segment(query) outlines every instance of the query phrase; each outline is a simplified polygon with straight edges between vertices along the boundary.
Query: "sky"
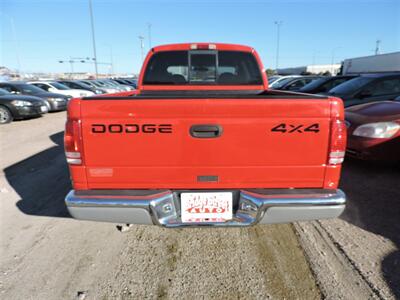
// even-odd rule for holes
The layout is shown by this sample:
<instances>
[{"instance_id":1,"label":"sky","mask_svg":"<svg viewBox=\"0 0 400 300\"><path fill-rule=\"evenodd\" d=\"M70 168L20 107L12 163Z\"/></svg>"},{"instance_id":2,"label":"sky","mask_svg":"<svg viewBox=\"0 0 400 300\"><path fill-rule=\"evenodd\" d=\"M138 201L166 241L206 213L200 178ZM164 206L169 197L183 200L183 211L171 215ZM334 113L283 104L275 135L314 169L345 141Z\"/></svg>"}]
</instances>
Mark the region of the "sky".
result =
<instances>
[{"instance_id":1,"label":"sky","mask_svg":"<svg viewBox=\"0 0 400 300\"><path fill-rule=\"evenodd\" d=\"M148 24L151 24L151 46L169 43L190 42L222 42L248 45L254 47L261 56L265 68L275 68L277 55L277 26L274 21L281 21L280 34L279 67L291 67L315 64L329 64L333 60L339 62L346 58L374 55L376 40L380 40L380 53L388 53L400 50L400 0L333 0L251 1L201 0L182 1L150 0L146 1L110 0L92 0L97 56L98 62L113 63L114 72L125 73L139 73L141 65L141 50L139 36L144 36L145 54L149 49L149 35ZM60 60L67 60L71 57L93 57L93 52L89 8L89 0L0 0L0 65L26 72L70 72L69 63L59 63ZM85 72L94 72L93 64L74 63L74 71ZM99 65L99 71L103 73L109 72L109 64Z\"/></svg>"}]
</instances>

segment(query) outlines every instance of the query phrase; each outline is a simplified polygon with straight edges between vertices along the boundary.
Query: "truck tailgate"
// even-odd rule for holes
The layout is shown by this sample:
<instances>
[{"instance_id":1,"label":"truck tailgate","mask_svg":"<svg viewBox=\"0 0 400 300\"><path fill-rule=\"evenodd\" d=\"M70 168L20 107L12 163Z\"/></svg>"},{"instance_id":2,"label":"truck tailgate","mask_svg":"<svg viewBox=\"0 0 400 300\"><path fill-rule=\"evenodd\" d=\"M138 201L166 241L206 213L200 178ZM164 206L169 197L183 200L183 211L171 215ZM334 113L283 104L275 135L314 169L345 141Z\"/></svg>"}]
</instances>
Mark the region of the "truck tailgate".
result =
<instances>
[{"instance_id":1,"label":"truck tailgate","mask_svg":"<svg viewBox=\"0 0 400 300\"><path fill-rule=\"evenodd\" d=\"M81 101L81 112L84 160L89 189L116 189L181 189L286 188L323 187L329 141L330 119L330 101L326 99L281 99L188 98L180 99L172 98L136 99L123 98L107 99L87 99ZM217 137L201 137L209 133L218 128ZM192 126L197 126L198 132L191 132Z\"/></svg>"}]
</instances>

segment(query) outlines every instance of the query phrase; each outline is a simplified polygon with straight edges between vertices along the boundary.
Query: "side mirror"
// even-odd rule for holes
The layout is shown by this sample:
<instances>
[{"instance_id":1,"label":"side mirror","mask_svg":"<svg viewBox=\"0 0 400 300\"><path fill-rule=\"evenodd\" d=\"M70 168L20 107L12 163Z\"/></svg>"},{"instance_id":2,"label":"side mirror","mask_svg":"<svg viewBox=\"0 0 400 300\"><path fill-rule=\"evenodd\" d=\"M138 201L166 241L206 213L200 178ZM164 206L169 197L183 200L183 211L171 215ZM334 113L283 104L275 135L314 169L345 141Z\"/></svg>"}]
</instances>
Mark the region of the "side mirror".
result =
<instances>
[{"instance_id":1,"label":"side mirror","mask_svg":"<svg viewBox=\"0 0 400 300\"><path fill-rule=\"evenodd\" d=\"M51 92L56 92L56 89L54 88L49 88L48 91Z\"/></svg>"}]
</instances>

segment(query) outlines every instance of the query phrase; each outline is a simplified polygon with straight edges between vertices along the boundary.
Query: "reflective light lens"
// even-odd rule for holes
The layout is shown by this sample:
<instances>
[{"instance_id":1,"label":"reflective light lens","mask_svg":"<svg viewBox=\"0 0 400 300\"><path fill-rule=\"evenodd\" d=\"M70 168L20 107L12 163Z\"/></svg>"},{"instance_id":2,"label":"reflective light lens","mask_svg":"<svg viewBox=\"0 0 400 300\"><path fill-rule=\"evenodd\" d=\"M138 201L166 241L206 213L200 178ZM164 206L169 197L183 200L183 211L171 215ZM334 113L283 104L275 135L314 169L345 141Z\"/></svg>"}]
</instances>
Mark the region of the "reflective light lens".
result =
<instances>
[{"instance_id":1,"label":"reflective light lens","mask_svg":"<svg viewBox=\"0 0 400 300\"><path fill-rule=\"evenodd\" d=\"M204 50L208 49L212 50L216 50L217 48L215 44L199 44L201 45L195 44L191 44L190 47L191 50L197 50L195 49Z\"/></svg>"},{"instance_id":2,"label":"reflective light lens","mask_svg":"<svg viewBox=\"0 0 400 300\"><path fill-rule=\"evenodd\" d=\"M81 151L82 147L81 132L81 120L74 120L68 119L66 123L65 131L64 136L64 145L66 158L68 163L77 165L82 163Z\"/></svg>"},{"instance_id":3,"label":"reflective light lens","mask_svg":"<svg viewBox=\"0 0 400 300\"><path fill-rule=\"evenodd\" d=\"M371 123L362 125L358 127L354 130L353 135L356 136L372 138L389 138L395 135L400 129L400 124L393 122L379 122L377 123Z\"/></svg>"},{"instance_id":4,"label":"reflective light lens","mask_svg":"<svg viewBox=\"0 0 400 300\"><path fill-rule=\"evenodd\" d=\"M32 106L32 103L28 101L16 100L12 101L11 103L14 105L18 107L28 106Z\"/></svg>"},{"instance_id":5,"label":"reflective light lens","mask_svg":"<svg viewBox=\"0 0 400 300\"><path fill-rule=\"evenodd\" d=\"M66 157L67 163L72 164L81 164L81 156L80 152L66 152Z\"/></svg>"},{"instance_id":6,"label":"reflective light lens","mask_svg":"<svg viewBox=\"0 0 400 300\"><path fill-rule=\"evenodd\" d=\"M344 159L347 140L347 130L344 121L337 119L333 119L331 125L331 130L330 147L329 151L328 164L333 165L341 164Z\"/></svg>"},{"instance_id":7,"label":"reflective light lens","mask_svg":"<svg viewBox=\"0 0 400 300\"><path fill-rule=\"evenodd\" d=\"M345 155L345 151L333 151L335 152L330 152L329 157L329 164L332 165L341 164L344 160Z\"/></svg>"},{"instance_id":8,"label":"reflective light lens","mask_svg":"<svg viewBox=\"0 0 400 300\"><path fill-rule=\"evenodd\" d=\"M72 164L78 165L82 163L81 159L76 159L66 158L67 163Z\"/></svg>"},{"instance_id":9,"label":"reflective light lens","mask_svg":"<svg viewBox=\"0 0 400 300\"><path fill-rule=\"evenodd\" d=\"M66 156L70 158L80 158L81 156L80 152L66 152Z\"/></svg>"},{"instance_id":10,"label":"reflective light lens","mask_svg":"<svg viewBox=\"0 0 400 300\"><path fill-rule=\"evenodd\" d=\"M64 98L55 98L49 97L51 98L47 98L47 100L57 102L64 102L65 101Z\"/></svg>"}]
</instances>

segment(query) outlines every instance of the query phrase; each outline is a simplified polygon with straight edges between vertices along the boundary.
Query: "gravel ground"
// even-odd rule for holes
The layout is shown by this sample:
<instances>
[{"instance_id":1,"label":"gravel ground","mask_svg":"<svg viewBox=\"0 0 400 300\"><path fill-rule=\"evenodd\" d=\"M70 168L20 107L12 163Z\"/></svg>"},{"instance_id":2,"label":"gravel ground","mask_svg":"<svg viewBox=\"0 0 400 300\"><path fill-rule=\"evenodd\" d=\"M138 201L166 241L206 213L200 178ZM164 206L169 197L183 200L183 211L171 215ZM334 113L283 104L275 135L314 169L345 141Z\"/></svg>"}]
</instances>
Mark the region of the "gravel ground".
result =
<instances>
[{"instance_id":1,"label":"gravel ground","mask_svg":"<svg viewBox=\"0 0 400 300\"><path fill-rule=\"evenodd\" d=\"M208 229L187 229L171 230L150 226L134 226L124 233L117 230L114 224L77 221L70 218L66 210L63 200L70 187L69 178L62 148L62 132L66 113L55 113L33 120L16 122L0 127L1 149L1 175L0 179L1 215L1 243L0 298L5 299L173 299L179 298L202 299L269 299L321 299L320 293L292 225L259 226L250 228Z\"/></svg>"},{"instance_id":2,"label":"gravel ground","mask_svg":"<svg viewBox=\"0 0 400 300\"><path fill-rule=\"evenodd\" d=\"M7 299L212 299L400 299L400 217L400 170L396 167L348 160L345 164L342 179L342 187L348 195L348 207L340 219L246 228L210 228L170 230L151 226L134 226L125 232L119 232L114 224L77 221L70 218L62 200L71 187L62 148L62 132L66 113L53 113L37 119L16 122L0 127L0 184L1 236L0 299Z\"/></svg>"},{"instance_id":3,"label":"gravel ground","mask_svg":"<svg viewBox=\"0 0 400 300\"><path fill-rule=\"evenodd\" d=\"M347 194L347 206L343 215L337 219L295 224L300 236L301 243L307 254L309 261L322 292L329 299L400 299L400 166L396 165L369 162L347 159L344 166L341 182L341 187Z\"/></svg>"}]
</instances>

